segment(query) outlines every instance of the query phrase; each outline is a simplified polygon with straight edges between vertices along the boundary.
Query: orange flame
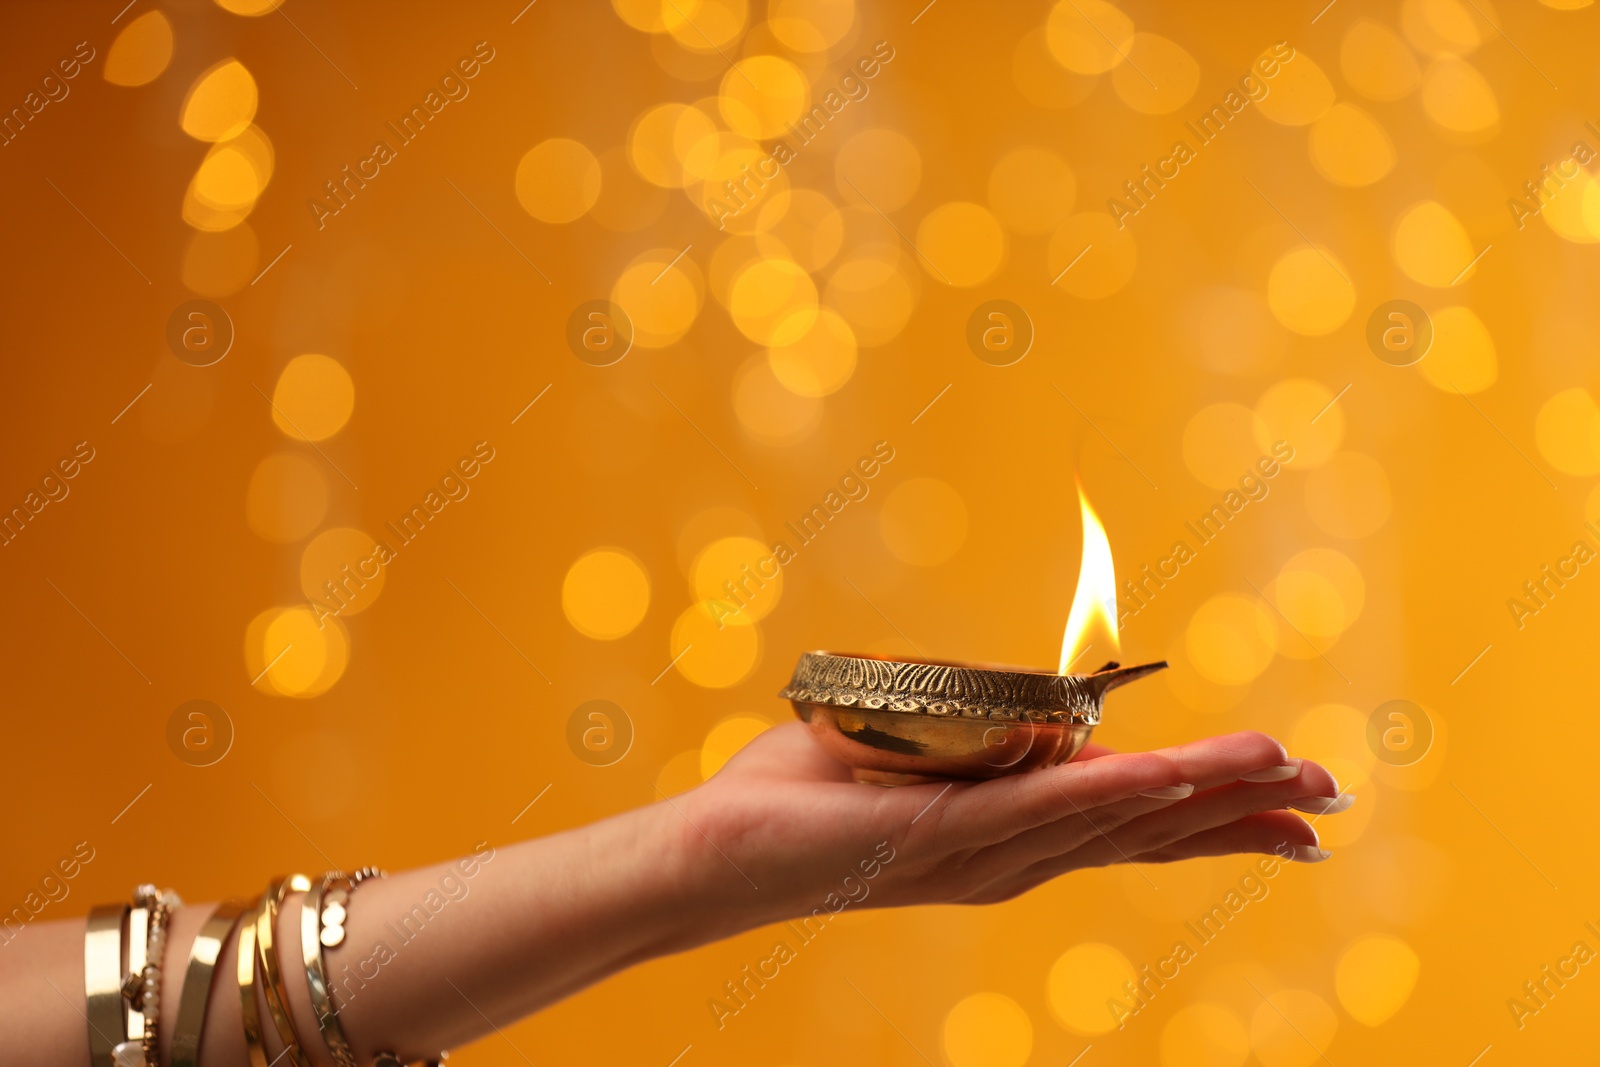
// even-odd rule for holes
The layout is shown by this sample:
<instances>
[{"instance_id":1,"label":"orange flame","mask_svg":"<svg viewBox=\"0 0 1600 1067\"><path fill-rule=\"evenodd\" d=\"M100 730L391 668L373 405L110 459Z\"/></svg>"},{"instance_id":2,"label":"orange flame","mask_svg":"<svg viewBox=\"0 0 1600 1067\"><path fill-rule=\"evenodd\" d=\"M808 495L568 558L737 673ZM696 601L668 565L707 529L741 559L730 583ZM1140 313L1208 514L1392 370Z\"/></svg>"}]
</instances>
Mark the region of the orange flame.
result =
<instances>
[{"instance_id":1,"label":"orange flame","mask_svg":"<svg viewBox=\"0 0 1600 1067\"><path fill-rule=\"evenodd\" d=\"M1080 482L1078 486L1083 530L1083 543L1079 575L1063 638L1059 672L1064 675L1089 646L1089 640L1097 619L1109 642L1111 653L1107 658L1115 658L1119 645L1116 610L1116 582L1111 550L1105 529L1084 494Z\"/></svg>"}]
</instances>

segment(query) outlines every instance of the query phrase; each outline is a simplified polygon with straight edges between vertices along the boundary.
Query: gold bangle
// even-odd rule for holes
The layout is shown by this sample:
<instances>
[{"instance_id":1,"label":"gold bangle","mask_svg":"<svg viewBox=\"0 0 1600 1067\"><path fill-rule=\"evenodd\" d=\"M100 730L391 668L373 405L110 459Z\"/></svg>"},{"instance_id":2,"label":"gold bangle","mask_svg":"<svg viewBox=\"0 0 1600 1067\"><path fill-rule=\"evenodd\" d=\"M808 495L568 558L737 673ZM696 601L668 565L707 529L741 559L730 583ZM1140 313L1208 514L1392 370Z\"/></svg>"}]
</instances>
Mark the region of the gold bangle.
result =
<instances>
[{"instance_id":1,"label":"gold bangle","mask_svg":"<svg viewBox=\"0 0 1600 1067\"><path fill-rule=\"evenodd\" d=\"M123 978L122 957L123 924L130 911L128 904L94 906L88 914L85 937L85 983L89 1046L92 1067L113 1067L113 1049L126 1038L122 991Z\"/></svg>"},{"instance_id":2,"label":"gold bangle","mask_svg":"<svg viewBox=\"0 0 1600 1067\"><path fill-rule=\"evenodd\" d=\"M338 1019L322 958L323 947L335 947L344 941L344 929L350 897L356 888L367 879L384 876L386 872L374 867L365 867L348 876L340 872L327 872L306 896L302 904L301 943L311 1005L326 1046L339 1067L356 1067L356 1060Z\"/></svg>"},{"instance_id":3,"label":"gold bangle","mask_svg":"<svg viewBox=\"0 0 1600 1067\"><path fill-rule=\"evenodd\" d=\"M211 987L218 957L245 905L239 901L225 901L220 903L204 923L193 944L183 983L170 1052L172 1067L196 1067Z\"/></svg>"},{"instance_id":4,"label":"gold bangle","mask_svg":"<svg viewBox=\"0 0 1600 1067\"><path fill-rule=\"evenodd\" d=\"M255 933L254 914L264 898L259 897L249 905L246 919L241 923L237 952L236 978L241 1002L241 1015L248 1056L251 1067L268 1067L262 1036L262 1031L255 991Z\"/></svg>"},{"instance_id":5,"label":"gold bangle","mask_svg":"<svg viewBox=\"0 0 1600 1067\"><path fill-rule=\"evenodd\" d=\"M288 891L305 892L312 888L309 879L301 874L293 874L285 878L274 881L264 895L256 917L255 941L269 1013L283 1045L294 1067L312 1067L301 1049L286 1006L288 996L274 943L274 927L283 900Z\"/></svg>"},{"instance_id":6,"label":"gold bangle","mask_svg":"<svg viewBox=\"0 0 1600 1067\"><path fill-rule=\"evenodd\" d=\"M150 907L145 903L137 901L130 910L127 925L126 967L123 988L127 1041L141 1044L145 1035L145 1013L134 1004L136 999L130 992L136 980L141 980L148 960L148 943L151 915Z\"/></svg>"}]
</instances>

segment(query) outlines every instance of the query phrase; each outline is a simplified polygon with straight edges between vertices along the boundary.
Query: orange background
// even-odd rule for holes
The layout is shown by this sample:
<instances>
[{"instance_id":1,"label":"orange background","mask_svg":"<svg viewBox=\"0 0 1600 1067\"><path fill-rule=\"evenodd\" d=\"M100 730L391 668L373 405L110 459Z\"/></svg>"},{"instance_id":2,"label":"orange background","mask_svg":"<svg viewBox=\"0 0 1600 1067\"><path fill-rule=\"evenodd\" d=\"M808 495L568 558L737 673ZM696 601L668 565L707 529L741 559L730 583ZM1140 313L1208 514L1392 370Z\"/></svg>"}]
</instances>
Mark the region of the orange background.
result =
<instances>
[{"instance_id":1,"label":"orange background","mask_svg":"<svg viewBox=\"0 0 1600 1067\"><path fill-rule=\"evenodd\" d=\"M1241 881L1245 857L1080 873L998 908L850 912L719 1032L706 1003L776 936L764 930L622 974L458 1054L469 1064L563 1060L764 1064L1065 1064L1552 1063L1592 1047L1600 981L1586 966L1520 1027L1507 1002L1582 942L1600 949L1591 826L1596 580L1585 566L1520 627L1507 601L1590 534L1600 462L1592 292L1600 190L1569 158L1598 115L1593 8L1448 0L1308 5L903 4L706 0L470 5L291 5L250 17L206 2L11 6L0 39L0 106L15 107L83 40L96 57L0 151L5 212L2 506L15 507L80 440L95 456L0 554L4 577L8 810L0 904L10 911L82 840L96 856L40 919L67 917L154 879L197 901L245 891L278 871L376 863L394 869L587 822L692 785L753 730L791 715L775 697L800 650L820 647L1054 666L1082 545L1073 473L1104 520L1123 578L1160 559L1276 439L1297 455L1124 629L1122 660L1171 659L1172 670L1113 696L1097 740L1130 748L1255 727L1326 763L1360 796L1351 813L1317 822L1332 861L1283 871L1120 1032L1099 1005ZM377 538L481 440L496 456L385 570L382 590L323 631L303 625L302 559L318 531L349 528ZM738 624L718 633L696 622L695 559L726 536L775 541L880 440L895 455ZM1119 231L1107 206L1280 40L1295 57ZM495 58L323 228L308 204L482 41ZM635 346L612 367L588 366L566 346L567 319L581 303L609 298L634 318ZM1368 316L1394 299L1413 300L1436 324L1434 345L1415 367L1389 366L1366 343ZM781 139L797 149L777 185L725 232L704 209L710 191ZM167 349L168 316L193 298L223 306L238 335L225 359L193 368ZM992 367L967 348L967 318L988 299L1019 305L1036 335L1020 363ZM574 708L600 698L626 710L635 740L613 766L588 766L566 740ZM168 719L190 699L225 708L235 740L214 766L188 766L168 744ZM816 102L882 40L894 55L808 146L770 126ZM1435 737L1422 758L1368 743L1367 720L1389 700L1410 700ZM1549 165L1569 179L1521 228L1508 202ZM563 585L580 556L610 545L636 561L596 584ZM217 148L179 125L193 94L226 136ZM654 141L640 117L672 101L699 109ZM202 75L233 57L259 100L234 83L202 91ZM846 325L810 349L778 351L818 323ZM194 201L203 161L233 144L225 161ZM595 618L625 633L597 640L574 625Z\"/></svg>"}]
</instances>

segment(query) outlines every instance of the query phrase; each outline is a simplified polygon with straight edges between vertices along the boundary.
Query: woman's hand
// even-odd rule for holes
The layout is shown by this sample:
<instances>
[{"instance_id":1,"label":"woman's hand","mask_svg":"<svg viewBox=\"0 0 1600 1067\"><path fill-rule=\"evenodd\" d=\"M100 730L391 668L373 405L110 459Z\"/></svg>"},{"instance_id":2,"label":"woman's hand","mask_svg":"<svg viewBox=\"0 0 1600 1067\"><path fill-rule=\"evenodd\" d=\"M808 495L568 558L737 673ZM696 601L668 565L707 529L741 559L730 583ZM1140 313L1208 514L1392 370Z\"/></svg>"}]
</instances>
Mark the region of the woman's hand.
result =
<instances>
[{"instance_id":1,"label":"woman's hand","mask_svg":"<svg viewBox=\"0 0 1600 1067\"><path fill-rule=\"evenodd\" d=\"M668 802L678 815L683 848L692 859L686 877L705 880L699 890L729 909L727 917L739 929L813 912L832 894L866 906L1005 901L1070 870L1122 862L1165 862L1198 856L1260 852L1306 863L1326 859L1313 828L1286 808L1331 815L1353 803L1324 768L1308 761L1290 760L1279 742L1259 732L1234 733L1153 752L1120 754L1093 744L1068 764L993 780L882 788L855 783L848 769L824 753L801 722L762 733L705 784Z\"/></svg>"}]
</instances>

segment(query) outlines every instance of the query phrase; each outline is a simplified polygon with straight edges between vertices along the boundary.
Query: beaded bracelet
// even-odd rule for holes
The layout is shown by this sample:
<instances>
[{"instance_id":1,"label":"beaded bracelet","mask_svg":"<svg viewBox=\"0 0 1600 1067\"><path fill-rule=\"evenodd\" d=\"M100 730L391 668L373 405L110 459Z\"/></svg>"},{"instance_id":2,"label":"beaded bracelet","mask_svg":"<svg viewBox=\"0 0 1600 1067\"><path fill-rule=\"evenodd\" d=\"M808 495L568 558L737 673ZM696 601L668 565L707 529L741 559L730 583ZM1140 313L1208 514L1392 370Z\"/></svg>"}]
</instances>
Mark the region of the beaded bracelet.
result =
<instances>
[{"instance_id":1,"label":"beaded bracelet","mask_svg":"<svg viewBox=\"0 0 1600 1067\"><path fill-rule=\"evenodd\" d=\"M147 883L135 890L135 905L128 913L128 968L120 990L126 1005L126 1039L114 1045L111 1057L114 1067L159 1067L158 1026L162 969L171 912L181 905L181 899L171 890L162 892Z\"/></svg>"},{"instance_id":2,"label":"beaded bracelet","mask_svg":"<svg viewBox=\"0 0 1600 1067\"><path fill-rule=\"evenodd\" d=\"M351 894L365 879L384 877L385 871L366 866L347 877L340 872L326 872L302 901L301 943L311 1005L326 1046L339 1067L357 1067L356 1060L337 1016L327 981L322 955L324 947L334 948L345 940L344 923Z\"/></svg>"}]
</instances>

